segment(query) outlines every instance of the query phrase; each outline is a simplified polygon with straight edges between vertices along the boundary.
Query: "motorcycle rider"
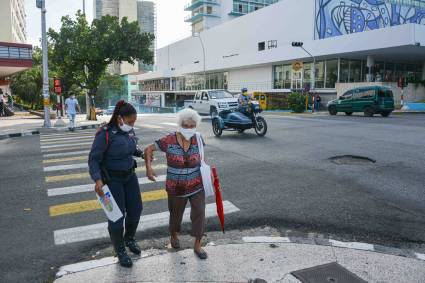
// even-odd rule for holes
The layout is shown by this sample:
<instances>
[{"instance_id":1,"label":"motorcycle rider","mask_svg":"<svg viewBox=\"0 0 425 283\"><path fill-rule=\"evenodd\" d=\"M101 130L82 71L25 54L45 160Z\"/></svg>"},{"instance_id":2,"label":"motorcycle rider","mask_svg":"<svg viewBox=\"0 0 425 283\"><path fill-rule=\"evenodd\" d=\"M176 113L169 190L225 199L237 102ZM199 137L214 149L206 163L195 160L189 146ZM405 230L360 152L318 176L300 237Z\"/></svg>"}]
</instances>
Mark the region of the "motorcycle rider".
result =
<instances>
[{"instance_id":1,"label":"motorcycle rider","mask_svg":"<svg viewBox=\"0 0 425 283\"><path fill-rule=\"evenodd\" d=\"M252 97L248 92L247 88L242 88L241 91L241 93L238 98L238 102L239 108L238 106L238 111L250 117L251 116L250 109L250 102L252 99Z\"/></svg>"}]
</instances>

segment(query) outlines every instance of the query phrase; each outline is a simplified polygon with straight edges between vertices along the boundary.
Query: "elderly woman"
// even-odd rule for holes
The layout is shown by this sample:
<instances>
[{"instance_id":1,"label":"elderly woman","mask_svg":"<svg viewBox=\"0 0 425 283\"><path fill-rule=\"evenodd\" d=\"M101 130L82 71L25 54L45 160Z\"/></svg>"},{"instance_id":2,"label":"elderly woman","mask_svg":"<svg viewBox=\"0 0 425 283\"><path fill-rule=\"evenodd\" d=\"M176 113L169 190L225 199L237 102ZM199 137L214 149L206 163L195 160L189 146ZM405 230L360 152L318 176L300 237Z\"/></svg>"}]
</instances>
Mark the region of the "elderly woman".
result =
<instances>
[{"instance_id":1,"label":"elderly woman","mask_svg":"<svg viewBox=\"0 0 425 283\"><path fill-rule=\"evenodd\" d=\"M201 242L204 231L205 219L205 194L200 169L201 162L196 135L196 127L200 124L201 118L194 110L188 109L184 109L178 113L178 120L179 130L160 139L145 149L146 174L150 180L155 181L155 174L151 167L153 151L159 150L166 153L167 163L167 169L166 188L168 195L168 204L170 215L169 226L171 246L176 249L180 248L178 236L180 232L181 224L186 205L189 200L191 207L192 236L195 238L194 247L194 253L201 259L207 259L207 253L202 249Z\"/></svg>"}]
</instances>

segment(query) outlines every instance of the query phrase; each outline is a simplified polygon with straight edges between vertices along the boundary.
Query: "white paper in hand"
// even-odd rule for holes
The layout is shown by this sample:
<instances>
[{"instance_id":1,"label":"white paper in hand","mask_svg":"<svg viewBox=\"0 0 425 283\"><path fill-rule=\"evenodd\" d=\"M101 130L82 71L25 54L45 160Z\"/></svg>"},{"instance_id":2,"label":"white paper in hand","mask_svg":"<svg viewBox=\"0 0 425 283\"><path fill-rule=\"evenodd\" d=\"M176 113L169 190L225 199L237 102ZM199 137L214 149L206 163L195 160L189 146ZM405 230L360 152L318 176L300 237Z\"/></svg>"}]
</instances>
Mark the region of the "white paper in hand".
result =
<instances>
[{"instance_id":1,"label":"white paper in hand","mask_svg":"<svg viewBox=\"0 0 425 283\"><path fill-rule=\"evenodd\" d=\"M102 189L104 193L104 197L100 197L96 194L97 197L105 213L109 220L113 221L111 222L115 222L118 220L123 217L123 215L121 211L111 193L107 185L105 185Z\"/></svg>"}]
</instances>

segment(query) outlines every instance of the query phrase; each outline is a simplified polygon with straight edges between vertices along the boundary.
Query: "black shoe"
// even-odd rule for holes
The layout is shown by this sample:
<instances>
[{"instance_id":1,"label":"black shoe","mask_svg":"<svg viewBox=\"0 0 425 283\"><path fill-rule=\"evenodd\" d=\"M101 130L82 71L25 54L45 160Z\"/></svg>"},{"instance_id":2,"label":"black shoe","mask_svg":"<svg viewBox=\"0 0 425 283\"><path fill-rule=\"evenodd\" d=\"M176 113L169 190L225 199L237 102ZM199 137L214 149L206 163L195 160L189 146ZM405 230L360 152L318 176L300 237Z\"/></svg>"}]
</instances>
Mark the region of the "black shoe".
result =
<instances>
[{"instance_id":1,"label":"black shoe","mask_svg":"<svg viewBox=\"0 0 425 283\"><path fill-rule=\"evenodd\" d=\"M126 223L126 229L125 233L124 238L125 245L129 248L131 252L137 255L140 255L141 253L141 249L136 240L135 241L135 236L137 229L138 223Z\"/></svg>"},{"instance_id":2,"label":"black shoe","mask_svg":"<svg viewBox=\"0 0 425 283\"><path fill-rule=\"evenodd\" d=\"M108 229L113 246L119 261L120 265L127 268L132 267L132 261L130 257L128 255L125 248L124 244L123 231L125 229Z\"/></svg>"},{"instance_id":3,"label":"black shoe","mask_svg":"<svg viewBox=\"0 0 425 283\"><path fill-rule=\"evenodd\" d=\"M198 258L202 260L206 260L208 257L207 253L202 249L199 250L201 251L198 251L194 250L194 252L197 256Z\"/></svg>"}]
</instances>

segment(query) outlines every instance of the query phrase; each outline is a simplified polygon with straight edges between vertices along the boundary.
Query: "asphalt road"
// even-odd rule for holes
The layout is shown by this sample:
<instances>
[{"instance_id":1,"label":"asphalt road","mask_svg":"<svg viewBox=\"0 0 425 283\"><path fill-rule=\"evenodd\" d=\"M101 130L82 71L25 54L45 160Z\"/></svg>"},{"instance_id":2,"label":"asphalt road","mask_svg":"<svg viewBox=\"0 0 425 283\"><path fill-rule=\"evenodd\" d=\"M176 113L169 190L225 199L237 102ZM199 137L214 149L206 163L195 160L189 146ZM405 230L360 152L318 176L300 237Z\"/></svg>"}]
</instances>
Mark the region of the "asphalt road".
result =
<instances>
[{"instance_id":1,"label":"asphalt road","mask_svg":"<svg viewBox=\"0 0 425 283\"><path fill-rule=\"evenodd\" d=\"M241 229L269 225L281 231L317 232L345 241L354 240L390 246L411 247L425 251L425 217L424 167L425 115L398 116L366 118L362 116L341 116L331 117L324 115L287 116L268 115L269 132L265 138L258 138L253 131L242 134L226 131L220 139L213 136L209 119L205 119L199 129L206 141L207 160L212 165L217 166L223 187L224 198L241 211L226 216L226 229ZM87 201L96 200L93 191L69 194L64 187L91 184L84 168L66 169L54 166L85 164L94 130L69 134L32 136L0 141L0 251L1 255L0 276L2 282L47 282L52 279L58 267L89 258L96 250L109 245L109 239L102 238L58 244L54 232L105 222L103 212ZM176 130L174 115L153 115L139 117L136 131L143 145L150 143L168 132ZM140 185L143 193L158 192L144 203L144 216L167 211L167 202L160 192L165 182ZM329 158L342 155L357 155L375 159L375 163L340 165L331 162ZM167 227L159 227L138 233L140 240L166 236ZM218 230L217 220L213 217L207 221L209 231ZM158 153L154 164L164 165L164 157ZM157 172L160 176L166 172L162 166ZM144 172L138 172L139 177L144 177ZM48 197L48 192L57 194Z\"/></svg>"}]
</instances>

